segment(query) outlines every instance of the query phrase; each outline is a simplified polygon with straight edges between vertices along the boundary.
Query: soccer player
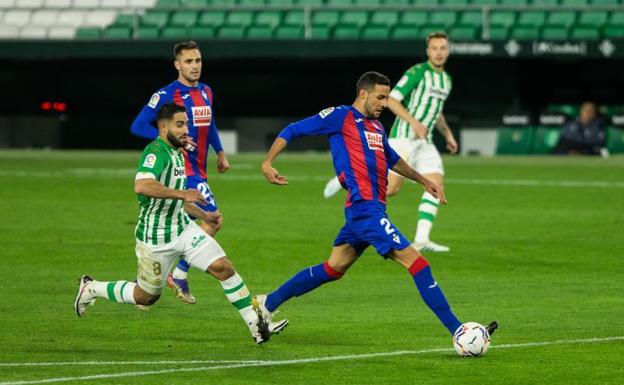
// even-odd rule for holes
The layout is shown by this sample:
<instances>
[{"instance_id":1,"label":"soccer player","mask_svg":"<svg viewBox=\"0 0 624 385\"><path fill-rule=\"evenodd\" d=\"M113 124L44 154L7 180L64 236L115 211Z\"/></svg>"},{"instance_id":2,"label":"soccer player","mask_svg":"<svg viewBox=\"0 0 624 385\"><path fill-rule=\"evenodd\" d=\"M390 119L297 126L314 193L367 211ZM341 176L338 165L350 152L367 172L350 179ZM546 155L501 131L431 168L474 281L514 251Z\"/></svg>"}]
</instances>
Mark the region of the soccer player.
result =
<instances>
[{"instance_id":1,"label":"soccer player","mask_svg":"<svg viewBox=\"0 0 624 385\"><path fill-rule=\"evenodd\" d=\"M215 212L207 212L198 207L207 203L202 193L196 189L185 189L186 184L185 161L182 149L188 142L188 118L184 107L173 103L162 104L157 113L157 123L160 136L146 147L139 162L135 182L135 191L138 195L140 209L139 220L135 230L138 265L137 281L97 281L87 275L82 275L74 307L77 316L84 316L87 305L91 305L99 297L122 303L138 304L148 306L152 305L159 299L168 272L180 256L186 258L191 265L209 273L219 281L227 298L237 309L250 330L255 343L267 342L273 332L278 332L287 325L287 321L269 325L252 309L252 299L245 284L219 244L188 217L187 212L210 224L218 222L220 214Z\"/></svg>"},{"instance_id":2,"label":"soccer player","mask_svg":"<svg viewBox=\"0 0 624 385\"><path fill-rule=\"evenodd\" d=\"M201 53L198 44L192 41L178 43L174 47L174 65L178 72L177 80L154 93L148 103L136 118L131 127L131 133L152 140L158 136L158 130L156 126L156 112L163 104L172 102L186 107L189 123L189 141L184 154L188 188L200 190L207 202L199 206L203 210L209 212L219 212L214 196L207 182L206 167L209 145L217 152L217 171L224 174L230 167L228 160L222 146L214 118L212 89L199 81L201 75L202 63ZM197 301L190 291L187 279L189 264L185 259L181 259L172 274L168 275L168 285L176 292L176 296L183 302L193 304ZM214 236L220 228L222 223L220 215L212 224L200 221L200 225L209 235Z\"/></svg>"},{"instance_id":3,"label":"soccer player","mask_svg":"<svg viewBox=\"0 0 624 385\"><path fill-rule=\"evenodd\" d=\"M439 186L443 186L444 170L441 157L432 140L434 127L440 131L446 140L448 150L453 154L457 153L458 147L456 140L443 115L444 104L450 93L452 85L451 77L443 69L449 55L449 47L447 34L436 32L427 36L427 62L417 64L407 70L391 92L388 104L389 109L395 114L396 118L389 134L389 145L417 171ZM430 233L440 204L440 200L425 190L419 203L417 227L413 244L418 251L449 252L449 247L430 241ZM399 192L405 177L392 171L389 176L387 194L391 196ZM335 178L326 185L324 195L329 198L341 189L340 183Z\"/></svg>"},{"instance_id":4,"label":"soccer player","mask_svg":"<svg viewBox=\"0 0 624 385\"><path fill-rule=\"evenodd\" d=\"M324 284L341 278L368 246L372 245L381 256L391 259L408 270L425 302L451 334L463 324L453 313L440 287L433 277L428 262L410 243L392 223L386 214L387 171L391 169L401 175L422 184L427 192L444 204L446 203L443 189L414 170L389 146L383 127L377 118L387 106L390 89L390 80L378 72L366 72L357 82L357 96L353 105L326 109L316 115L292 124L283 129L272 145L261 168L270 184L286 185L287 181L272 165L277 156L285 149L290 141L303 136L320 135L328 136L335 172L347 192L345 207L346 222L336 237L328 261L303 269L270 294L254 296L254 306L259 316L271 323L275 310L290 298L300 296ZM498 325L494 322L487 326L491 334Z\"/></svg>"}]
</instances>

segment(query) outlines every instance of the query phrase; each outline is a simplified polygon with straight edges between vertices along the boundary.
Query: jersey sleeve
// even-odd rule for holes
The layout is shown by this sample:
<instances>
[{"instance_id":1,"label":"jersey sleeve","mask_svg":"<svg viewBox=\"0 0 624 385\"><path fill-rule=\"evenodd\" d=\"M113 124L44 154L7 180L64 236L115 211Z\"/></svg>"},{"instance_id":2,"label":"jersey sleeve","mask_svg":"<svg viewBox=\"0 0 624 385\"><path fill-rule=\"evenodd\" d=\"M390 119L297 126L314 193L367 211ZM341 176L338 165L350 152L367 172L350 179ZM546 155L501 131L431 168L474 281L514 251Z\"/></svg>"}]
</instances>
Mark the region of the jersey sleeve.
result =
<instances>
[{"instance_id":1,"label":"jersey sleeve","mask_svg":"<svg viewBox=\"0 0 624 385\"><path fill-rule=\"evenodd\" d=\"M278 136L289 142L294 139L305 136L309 136L328 135L337 132L341 130L341 117L344 117L344 112L339 108L330 107L322 111L315 115L296 122L292 123L282 130Z\"/></svg>"},{"instance_id":2,"label":"jersey sleeve","mask_svg":"<svg viewBox=\"0 0 624 385\"><path fill-rule=\"evenodd\" d=\"M159 133L156 124L156 114L162 105L168 102L166 91L160 90L152 95L147 105L143 107L143 108L137 117L136 117L131 126L131 133L137 136L152 140L157 138Z\"/></svg>"},{"instance_id":3,"label":"jersey sleeve","mask_svg":"<svg viewBox=\"0 0 624 385\"><path fill-rule=\"evenodd\" d=\"M139 161L138 168L135 180L144 179L159 179L164 169L170 160L170 156L164 151L149 145L143 153Z\"/></svg>"},{"instance_id":4,"label":"jersey sleeve","mask_svg":"<svg viewBox=\"0 0 624 385\"><path fill-rule=\"evenodd\" d=\"M413 67L408 69L397 83L391 92L390 96L399 101L403 101L404 98L407 97L423 78L423 73L417 67Z\"/></svg>"},{"instance_id":5,"label":"jersey sleeve","mask_svg":"<svg viewBox=\"0 0 624 385\"><path fill-rule=\"evenodd\" d=\"M209 145L213 148L216 153L223 151L223 147L220 138L216 123L214 109L214 95L212 91L208 86L204 85L204 89L206 92L211 105L212 113L211 126L209 131L208 138Z\"/></svg>"}]
</instances>

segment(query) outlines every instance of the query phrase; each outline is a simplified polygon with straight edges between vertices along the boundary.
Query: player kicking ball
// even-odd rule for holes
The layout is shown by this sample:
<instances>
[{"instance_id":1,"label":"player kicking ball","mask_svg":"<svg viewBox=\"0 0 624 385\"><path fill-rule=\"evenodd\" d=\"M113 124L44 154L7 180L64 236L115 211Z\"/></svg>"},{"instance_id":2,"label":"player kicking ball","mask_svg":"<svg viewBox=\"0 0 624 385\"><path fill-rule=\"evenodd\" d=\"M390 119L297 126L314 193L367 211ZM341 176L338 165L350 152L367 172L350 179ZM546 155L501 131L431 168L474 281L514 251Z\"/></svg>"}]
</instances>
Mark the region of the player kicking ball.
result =
<instances>
[{"instance_id":1,"label":"player kicking ball","mask_svg":"<svg viewBox=\"0 0 624 385\"><path fill-rule=\"evenodd\" d=\"M287 181L272 165L277 156L285 149L290 141L303 136L320 135L328 136L335 171L342 185L348 191L345 206L346 223L336 237L328 260L320 264L303 269L270 294L254 296L254 306L259 316L272 323L273 313L285 302L315 289L325 283L340 279L368 246L372 245L381 256L392 260L407 269L414 281L423 300L452 335L463 324L453 313L440 287L433 277L429 264L392 223L386 213L386 193L388 169L425 186L425 190L445 205L446 199L442 188L428 180L409 166L389 145L383 127L377 119L388 104L390 81L386 76L376 72L366 72L357 82L356 99L353 105L326 109L316 115L287 126L273 143L262 166L266 179L273 184L286 185ZM499 325L495 320L486 327L491 335Z\"/></svg>"},{"instance_id":2,"label":"player kicking ball","mask_svg":"<svg viewBox=\"0 0 624 385\"><path fill-rule=\"evenodd\" d=\"M268 323L254 311L249 290L219 244L188 217L188 213L202 219L206 223L218 224L220 214L205 212L196 205L206 205L206 198L196 189L186 189L186 178L184 157L181 149L188 143L188 119L185 107L172 103L166 103L157 111L157 122L159 137L148 145L142 154L135 180L135 191L138 195L140 208L139 220L135 231L138 268L137 281L97 281L87 275L82 275L74 306L75 312L79 317L85 315L86 305L92 305L97 298L106 298L116 302L149 306L154 304L159 298L166 281L168 273L179 258L186 258L191 265L214 276L220 283L227 298L238 311L248 327L255 342L259 344L267 342L273 334L280 332L288 323L287 319L274 323Z\"/></svg>"}]
</instances>

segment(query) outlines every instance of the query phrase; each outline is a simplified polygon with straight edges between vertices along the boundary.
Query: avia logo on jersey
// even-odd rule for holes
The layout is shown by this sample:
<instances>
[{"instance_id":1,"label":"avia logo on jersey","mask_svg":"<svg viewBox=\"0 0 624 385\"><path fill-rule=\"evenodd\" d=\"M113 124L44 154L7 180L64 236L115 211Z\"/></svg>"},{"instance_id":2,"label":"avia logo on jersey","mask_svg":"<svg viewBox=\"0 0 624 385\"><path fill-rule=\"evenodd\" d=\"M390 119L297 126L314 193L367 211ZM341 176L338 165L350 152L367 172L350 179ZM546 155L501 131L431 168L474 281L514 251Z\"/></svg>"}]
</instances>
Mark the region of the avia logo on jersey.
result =
<instances>
[{"instance_id":1,"label":"avia logo on jersey","mask_svg":"<svg viewBox=\"0 0 624 385\"><path fill-rule=\"evenodd\" d=\"M183 167L176 167L174 170L174 175L175 177L184 176L185 174L185 168Z\"/></svg>"},{"instance_id":2,"label":"avia logo on jersey","mask_svg":"<svg viewBox=\"0 0 624 385\"><path fill-rule=\"evenodd\" d=\"M193 125L197 127L202 126L209 126L211 122L211 115L212 115L211 111L210 106L193 106L192 109L192 117Z\"/></svg>"},{"instance_id":3,"label":"avia logo on jersey","mask_svg":"<svg viewBox=\"0 0 624 385\"><path fill-rule=\"evenodd\" d=\"M448 91L442 88L434 87L430 87L429 92L432 97L444 100L448 97L449 93Z\"/></svg>"},{"instance_id":4,"label":"avia logo on jersey","mask_svg":"<svg viewBox=\"0 0 624 385\"><path fill-rule=\"evenodd\" d=\"M379 150L383 152L384 151L383 142L383 138L382 134L365 131L365 135L368 145L369 149L374 150Z\"/></svg>"}]
</instances>

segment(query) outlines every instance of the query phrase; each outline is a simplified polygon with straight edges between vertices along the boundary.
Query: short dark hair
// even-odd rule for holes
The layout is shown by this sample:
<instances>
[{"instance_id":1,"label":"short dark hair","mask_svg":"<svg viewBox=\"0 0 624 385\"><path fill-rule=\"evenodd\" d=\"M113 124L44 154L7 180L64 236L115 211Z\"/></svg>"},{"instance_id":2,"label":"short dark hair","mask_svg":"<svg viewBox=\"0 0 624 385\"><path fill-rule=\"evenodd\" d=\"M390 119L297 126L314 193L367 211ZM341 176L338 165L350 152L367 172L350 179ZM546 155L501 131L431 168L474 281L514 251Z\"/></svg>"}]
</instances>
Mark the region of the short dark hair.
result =
<instances>
[{"instance_id":1,"label":"short dark hair","mask_svg":"<svg viewBox=\"0 0 624 385\"><path fill-rule=\"evenodd\" d=\"M191 49L198 49L199 51L199 45L194 41L187 41L183 42L180 42L176 44L175 44L173 52L174 52L174 58L178 58L176 57L182 52L180 51Z\"/></svg>"},{"instance_id":2,"label":"short dark hair","mask_svg":"<svg viewBox=\"0 0 624 385\"><path fill-rule=\"evenodd\" d=\"M160 122L162 120L171 120L176 113L182 112L186 112L185 106L179 105L171 102L169 103L163 104L157 113L157 122Z\"/></svg>"},{"instance_id":3,"label":"short dark hair","mask_svg":"<svg viewBox=\"0 0 624 385\"><path fill-rule=\"evenodd\" d=\"M359 94L360 90L364 90L369 92L377 85L383 85L390 86L391 84L390 80L387 76L375 71L370 71L363 74L358 80L356 86L356 95Z\"/></svg>"},{"instance_id":4,"label":"short dark hair","mask_svg":"<svg viewBox=\"0 0 624 385\"><path fill-rule=\"evenodd\" d=\"M432 32L429 34L428 35L426 39L426 46L428 47L430 40L436 38L440 38L444 39L448 41L449 39L448 35L444 32L440 31L435 31L437 32Z\"/></svg>"}]
</instances>

